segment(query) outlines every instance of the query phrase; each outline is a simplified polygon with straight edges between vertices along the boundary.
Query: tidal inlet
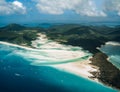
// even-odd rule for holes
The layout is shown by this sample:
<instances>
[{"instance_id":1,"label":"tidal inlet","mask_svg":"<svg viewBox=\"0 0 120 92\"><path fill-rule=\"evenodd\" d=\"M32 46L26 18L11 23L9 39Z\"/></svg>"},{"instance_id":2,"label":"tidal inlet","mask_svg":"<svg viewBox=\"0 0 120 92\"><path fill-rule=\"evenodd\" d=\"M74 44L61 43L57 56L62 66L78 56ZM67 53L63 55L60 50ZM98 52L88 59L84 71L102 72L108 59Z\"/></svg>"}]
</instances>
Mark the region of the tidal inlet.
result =
<instances>
[{"instance_id":1,"label":"tidal inlet","mask_svg":"<svg viewBox=\"0 0 120 92\"><path fill-rule=\"evenodd\" d=\"M120 1L118 0L63 0L28 0L1 0L0 3L0 92L120 92L120 20L120 10L119 12Z\"/></svg>"}]
</instances>

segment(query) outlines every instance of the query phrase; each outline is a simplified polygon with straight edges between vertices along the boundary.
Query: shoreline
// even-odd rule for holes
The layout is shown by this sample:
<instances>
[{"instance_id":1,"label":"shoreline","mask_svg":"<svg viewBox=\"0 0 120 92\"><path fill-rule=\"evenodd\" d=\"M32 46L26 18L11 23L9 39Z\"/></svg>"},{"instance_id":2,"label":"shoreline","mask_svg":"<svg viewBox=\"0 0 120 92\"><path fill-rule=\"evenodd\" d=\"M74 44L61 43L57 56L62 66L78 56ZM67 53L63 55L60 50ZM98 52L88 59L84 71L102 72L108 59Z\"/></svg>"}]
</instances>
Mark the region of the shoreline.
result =
<instances>
[{"instance_id":1,"label":"shoreline","mask_svg":"<svg viewBox=\"0 0 120 92\"><path fill-rule=\"evenodd\" d=\"M100 48L105 45L120 46L120 42L119 37L120 39L119 30L119 25L117 28L117 26L113 28L101 26L100 27L96 26L87 25L87 26L83 25L79 25L75 26L72 24L67 26L63 24L62 26L56 26L50 29L42 29L38 27L27 27L21 26L18 24L11 24L1 29L1 35L0 37L2 41L0 41L1 49L14 50L12 51L16 50L15 54L21 55L21 57L26 59L26 63L27 62L32 66L48 66L55 69L75 75L79 77L82 77L91 81L93 81L114 89L118 88L120 92L120 70L119 70L112 64L107 56L110 56L101 51L100 52ZM6 41L8 42L3 42Z\"/></svg>"},{"instance_id":2,"label":"shoreline","mask_svg":"<svg viewBox=\"0 0 120 92\"><path fill-rule=\"evenodd\" d=\"M73 74L87 78L94 77L90 72L97 71L97 68L96 70L94 65L93 67L90 63L89 59L85 60L81 60L79 61L78 59L78 61L63 63L61 63L53 65L49 65L47 66L52 66L53 67L61 70L65 70L67 72L71 72ZM1 44L17 47L22 48L28 50L38 50L32 48L18 45L6 42L4 42L0 41L0 45ZM81 55L80 56L86 53L77 53ZM48 51L49 53L50 51L50 54L52 50L48 50ZM69 57L67 57L70 59L73 59ZM39 50L42 51L40 49L37 49ZM43 50L42 48L43 52L44 50ZM46 52L47 50L45 50ZM97 80L96 78L95 80Z\"/></svg>"},{"instance_id":3,"label":"shoreline","mask_svg":"<svg viewBox=\"0 0 120 92\"><path fill-rule=\"evenodd\" d=\"M99 73L97 72L92 72L93 75L102 83L116 89L120 90L120 84L119 86L120 81L120 77L119 79L120 74L120 70L116 67L110 62L108 60L108 56L105 54L101 52L97 53L93 56L94 57L89 60L91 60L91 64L96 66L99 67L100 72ZM107 64L107 68L106 66Z\"/></svg>"},{"instance_id":4,"label":"shoreline","mask_svg":"<svg viewBox=\"0 0 120 92\"><path fill-rule=\"evenodd\" d=\"M96 79L98 78L93 78L95 79L91 78L95 76L89 72L94 72L98 71L98 67L94 66L90 64L92 62L88 59L86 60L74 62L71 62L62 64L54 65L50 65L50 66L60 70L63 71L68 72L72 74L74 74L81 77L88 79L93 80L96 82L100 82Z\"/></svg>"},{"instance_id":5,"label":"shoreline","mask_svg":"<svg viewBox=\"0 0 120 92\"><path fill-rule=\"evenodd\" d=\"M98 81L97 79L93 79L94 75L89 72L93 72L98 71L98 68L97 67L90 64L91 62L89 59L89 58L86 60L80 60L72 62L58 64L52 65L48 65L55 68L59 70L65 71L69 73L76 74L74 75L85 77L83 78L91 79L91 77L94 81L98 82ZM57 43L58 42L52 41L52 42L50 41L49 43L49 40L45 34L38 33L37 35L38 35L37 39L34 41L32 41L32 47L34 47L39 49L43 48L48 49L60 48L66 50L70 49L70 46L65 45ZM78 57L80 57L84 54L86 53L80 54L80 53L84 52L80 50L82 49L78 50L79 52L77 53L81 55ZM42 44L42 46L38 46L38 44ZM69 58L70 60L70 57Z\"/></svg>"},{"instance_id":6,"label":"shoreline","mask_svg":"<svg viewBox=\"0 0 120 92\"><path fill-rule=\"evenodd\" d=\"M0 41L0 45L1 44L7 45L20 48L30 50L36 50L28 46L24 46L11 43L2 41Z\"/></svg>"},{"instance_id":7,"label":"shoreline","mask_svg":"<svg viewBox=\"0 0 120 92\"><path fill-rule=\"evenodd\" d=\"M27 50L35 51L36 52L41 52L39 53L44 52L44 54L48 54L44 56L49 56L51 58L55 58L55 60L59 60L57 61L62 60L62 62L70 60L74 60L74 59L78 61L78 59L83 59L81 58L85 59L83 58L88 57L91 55L88 53L86 53L82 51L81 52L77 51L67 50L62 49L64 50L60 49L61 50L55 49L38 49L30 47L27 47L19 45L13 44L8 42L4 42L0 41L0 45L1 44L7 45L20 48ZM58 56L60 57L57 57Z\"/></svg>"},{"instance_id":8,"label":"shoreline","mask_svg":"<svg viewBox=\"0 0 120 92\"><path fill-rule=\"evenodd\" d=\"M79 61L75 62L70 62L62 64L54 65L48 65L46 66L50 66L56 69L67 72L73 74L75 74L76 75L90 80L101 84L104 85L106 85L111 88L115 88L114 87L101 81L101 79L100 81L98 77L95 77L97 76L93 73L97 72L97 73L102 71L99 71L99 69L100 67L96 65L93 64L91 60L88 59L88 60ZM3 44L12 46L21 48L29 50L37 50L37 51L41 49L38 49L34 48L34 49L30 47L22 46L6 42L4 42L0 41L0 44Z\"/></svg>"}]
</instances>

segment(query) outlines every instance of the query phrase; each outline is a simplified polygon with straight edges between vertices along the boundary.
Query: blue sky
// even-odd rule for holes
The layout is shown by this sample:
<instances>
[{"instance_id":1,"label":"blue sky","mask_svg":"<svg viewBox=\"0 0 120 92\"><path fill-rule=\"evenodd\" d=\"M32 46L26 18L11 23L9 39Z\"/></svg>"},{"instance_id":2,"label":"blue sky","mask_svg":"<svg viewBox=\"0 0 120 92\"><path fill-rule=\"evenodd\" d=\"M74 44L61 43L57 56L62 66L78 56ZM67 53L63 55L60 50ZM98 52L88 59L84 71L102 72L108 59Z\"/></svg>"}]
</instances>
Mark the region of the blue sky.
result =
<instances>
[{"instance_id":1,"label":"blue sky","mask_svg":"<svg viewBox=\"0 0 120 92\"><path fill-rule=\"evenodd\" d=\"M119 22L120 18L120 0L0 0L0 23L41 23L45 22L56 23L75 23L92 22Z\"/></svg>"}]
</instances>

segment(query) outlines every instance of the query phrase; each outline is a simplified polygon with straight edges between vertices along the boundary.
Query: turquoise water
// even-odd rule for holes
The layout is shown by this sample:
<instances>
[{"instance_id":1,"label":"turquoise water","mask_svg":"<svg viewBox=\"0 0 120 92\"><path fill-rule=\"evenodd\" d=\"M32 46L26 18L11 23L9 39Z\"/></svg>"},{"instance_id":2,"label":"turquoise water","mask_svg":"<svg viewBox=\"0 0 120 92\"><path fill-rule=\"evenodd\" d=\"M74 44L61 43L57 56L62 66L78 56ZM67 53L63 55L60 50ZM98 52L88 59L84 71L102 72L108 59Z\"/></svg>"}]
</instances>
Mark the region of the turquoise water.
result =
<instances>
[{"instance_id":1,"label":"turquoise water","mask_svg":"<svg viewBox=\"0 0 120 92\"><path fill-rule=\"evenodd\" d=\"M111 42L113 43L107 44L105 45L100 48L101 51L105 53L109 56L109 61L118 68L120 69L120 43L115 42Z\"/></svg>"},{"instance_id":2,"label":"turquoise water","mask_svg":"<svg viewBox=\"0 0 120 92\"><path fill-rule=\"evenodd\" d=\"M0 44L0 92L117 92L117 90L109 88L109 87L99 84L81 77L76 76L68 73L66 72L60 71L51 67L43 65L44 66L35 66L30 64L33 63L34 59L36 62L36 57L30 59L32 59L32 60L24 58L22 54L24 53L18 54L21 52L27 52L27 50L20 48L7 45ZM43 62L42 60L38 62ZM34 52L33 55L35 54Z\"/></svg>"}]
</instances>

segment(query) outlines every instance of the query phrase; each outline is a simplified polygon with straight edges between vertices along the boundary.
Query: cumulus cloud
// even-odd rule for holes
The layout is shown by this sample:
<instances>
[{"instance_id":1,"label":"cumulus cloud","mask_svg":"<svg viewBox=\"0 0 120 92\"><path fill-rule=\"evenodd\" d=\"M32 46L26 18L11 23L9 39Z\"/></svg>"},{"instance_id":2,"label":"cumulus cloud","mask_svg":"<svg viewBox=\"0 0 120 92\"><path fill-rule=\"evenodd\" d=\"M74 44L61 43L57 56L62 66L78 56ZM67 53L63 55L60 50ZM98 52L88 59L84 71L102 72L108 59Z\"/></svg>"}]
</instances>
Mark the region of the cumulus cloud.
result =
<instances>
[{"instance_id":1,"label":"cumulus cloud","mask_svg":"<svg viewBox=\"0 0 120 92\"><path fill-rule=\"evenodd\" d=\"M68 0L33 0L37 2L37 3L36 7L39 8L37 9L44 13L55 14L63 14L64 12L64 10L71 9L73 8L75 3L78 3L76 2L71 2ZM78 1L79 0L77 0L77 1Z\"/></svg>"},{"instance_id":2,"label":"cumulus cloud","mask_svg":"<svg viewBox=\"0 0 120 92\"><path fill-rule=\"evenodd\" d=\"M36 2L36 8L41 12L47 14L52 14L57 15L64 14L66 10L67 11L72 11L77 14L85 16L92 16L90 17L99 16L106 17L108 15L109 17L109 13L107 13L108 11L113 12L120 16L120 0L105 0L101 1L104 3L101 3L101 8L99 5L99 8L96 4L97 1L95 0L31 0L35 2ZM15 0L10 2L9 0L9 2L5 0L0 0L0 15L5 15L6 13L6 15L18 13L20 14L24 14L26 13L26 9L27 7L29 11L30 9L31 8L27 6L25 7L22 2L21 2L17 0Z\"/></svg>"},{"instance_id":3,"label":"cumulus cloud","mask_svg":"<svg viewBox=\"0 0 120 92\"><path fill-rule=\"evenodd\" d=\"M74 6L74 11L79 14L89 16L105 16L103 17L108 16L101 10L97 9L97 7L94 1L93 3L93 0L82 0L82 2L77 4L77 5Z\"/></svg>"},{"instance_id":4,"label":"cumulus cloud","mask_svg":"<svg viewBox=\"0 0 120 92\"><path fill-rule=\"evenodd\" d=\"M93 0L32 0L36 2L37 2L36 6L39 11L44 13L51 14L62 14L67 10L71 10L78 14L82 15L91 16L106 16L106 14L101 10L97 9L97 8Z\"/></svg>"},{"instance_id":5,"label":"cumulus cloud","mask_svg":"<svg viewBox=\"0 0 120 92\"><path fill-rule=\"evenodd\" d=\"M23 14L26 13L26 7L20 2L19 1L7 2L4 0L0 0L0 15L10 14L19 13Z\"/></svg>"},{"instance_id":6,"label":"cumulus cloud","mask_svg":"<svg viewBox=\"0 0 120 92\"><path fill-rule=\"evenodd\" d=\"M104 3L104 7L106 11L113 11L117 12L117 13L120 17L120 0L106 0Z\"/></svg>"}]
</instances>

